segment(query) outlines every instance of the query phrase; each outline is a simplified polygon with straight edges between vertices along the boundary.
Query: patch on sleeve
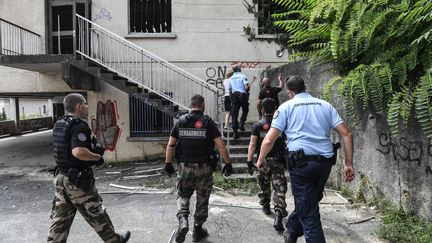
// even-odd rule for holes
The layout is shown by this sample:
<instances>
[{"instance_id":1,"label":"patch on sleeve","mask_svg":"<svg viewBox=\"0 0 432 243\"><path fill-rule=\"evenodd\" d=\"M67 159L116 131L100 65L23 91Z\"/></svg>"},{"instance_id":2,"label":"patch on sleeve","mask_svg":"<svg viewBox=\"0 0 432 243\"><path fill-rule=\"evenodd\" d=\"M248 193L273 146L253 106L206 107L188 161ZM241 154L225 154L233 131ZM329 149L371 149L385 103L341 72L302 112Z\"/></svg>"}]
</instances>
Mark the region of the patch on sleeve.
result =
<instances>
[{"instance_id":1,"label":"patch on sleeve","mask_svg":"<svg viewBox=\"0 0 432 243\"><path fill-rule=\"evenodd\" d=\"M279 110L276 110L273 115L273 119L276 119L277 118L279 114Z\"/></svg>"},{"instance_id":2,"label":"patch on sleeve","mask_svg":"<svg viewBox=\"0 0 432 243\"><path fill-rule=\"evenodd\" d=\"M87 138L85 134L83 133L79 133L78 135L78 139L83 142L87 140Z\"/></svg>"}]
</instances>

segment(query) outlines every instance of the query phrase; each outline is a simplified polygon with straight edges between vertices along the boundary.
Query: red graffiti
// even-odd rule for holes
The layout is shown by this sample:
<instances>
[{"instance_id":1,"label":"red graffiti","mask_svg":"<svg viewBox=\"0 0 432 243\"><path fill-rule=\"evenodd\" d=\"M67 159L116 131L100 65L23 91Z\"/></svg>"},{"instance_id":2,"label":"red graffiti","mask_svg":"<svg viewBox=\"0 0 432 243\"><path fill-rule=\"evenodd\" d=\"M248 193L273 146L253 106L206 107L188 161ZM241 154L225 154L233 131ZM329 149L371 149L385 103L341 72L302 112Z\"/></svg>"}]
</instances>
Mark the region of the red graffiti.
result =
<instances>
[{"instance_id":1,"label":"red graffiti","mask_svg":"<svg viewBox=\"0 0 432 243\"><path fill-rule=\"evenodd\" d=\"M230 64L232 65L236 64L240 65L241 68L255 68L260 64L259 62L243 61L235 61Z\"/></svg>"},{"instance_id":2,"label":"red graffiti","mask_svg":"<svg viewBox=\"0 0 432 243\"><path fill-rule=\"evenodd\" d=\"M107 150L112 151L115 149L118 139L121 133L121 128L117 124L119 116L117 110L117 103L114 101L108 100L104 103L99 100L97 107L96 117L93 116L91 119L91 124L92 130L96 137L98 141L104 145Z\"/></svg>"}]
</instances>

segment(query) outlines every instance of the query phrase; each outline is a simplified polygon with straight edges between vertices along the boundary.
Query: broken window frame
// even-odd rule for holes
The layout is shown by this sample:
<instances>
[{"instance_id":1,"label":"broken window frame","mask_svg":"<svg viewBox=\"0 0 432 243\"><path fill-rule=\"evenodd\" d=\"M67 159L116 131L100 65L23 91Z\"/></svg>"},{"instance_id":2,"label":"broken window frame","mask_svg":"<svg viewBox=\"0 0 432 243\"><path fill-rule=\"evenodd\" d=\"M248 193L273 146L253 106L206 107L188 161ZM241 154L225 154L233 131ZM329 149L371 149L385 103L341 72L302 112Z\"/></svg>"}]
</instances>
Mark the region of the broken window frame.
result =
<instances>
[{"instance_id":1,"label":"broken window frame","mask_svg":"<svg viewBox=\"0 0 432 243\"><path fill-rule=\"evenodd\" d=\"M128 25L129 33L142 33L149 34L168 33L172 33L172 0L161 0L157 1L153 0L128 0L129 21ZM146 12L148 16L144 16Z\"/></svg>"}]
</instances>

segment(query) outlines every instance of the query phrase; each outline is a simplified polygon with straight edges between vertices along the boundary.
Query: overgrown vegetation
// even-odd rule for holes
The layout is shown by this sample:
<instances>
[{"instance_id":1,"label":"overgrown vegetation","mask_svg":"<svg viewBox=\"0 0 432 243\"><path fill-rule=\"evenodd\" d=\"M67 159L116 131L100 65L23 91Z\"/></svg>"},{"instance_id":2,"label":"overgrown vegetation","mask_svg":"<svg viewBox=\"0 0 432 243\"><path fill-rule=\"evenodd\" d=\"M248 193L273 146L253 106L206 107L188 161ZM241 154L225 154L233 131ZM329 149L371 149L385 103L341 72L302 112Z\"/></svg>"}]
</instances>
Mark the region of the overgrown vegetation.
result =
<instances>
[{"instance_id":1,"label":"overgrown vegetation","mask_svg":"<svg viewBox=\"0 0 432 243\"><path fill-rule=\"evenodd\" d=\"M340 0L272 0L283 8L285 12L273 14L276 21L275 26L281 28L292 37L284 45L296 53L290 56L290 61L294 61L306 59L313 65L330 65L337 76L325 85L324 92L325 97L330 98L334 86L338 87L338 98L342 100L346 118L352 125L356 125L360 119L360 114L366 114L370 110L387 116L392 134L396 135L408 125L409 118L414 114L421 126L422 130L427 137L432 137L432 77L431 73L432 63L432 49L430 43L432 39L432 2L427 0L364 0L360 1Z\"/></svg>"},{"instance_id":2,"label":"overgrown vegetation","mask_svg":"<svg viewBox=\"0 0 432 243\"><path fill-rule=\"evenodd\" d=\"M8 119L7 118L4 108L3 109L2 113L0 113L0 121L4 121Z\"/></svg>"},{"instance_id":3,"label":"overgrown vegetation","mask_svg":"<svg viewBox=\"0 0 432 243\"><path fill-rule=\"evenodd\" d=\"M260 191L259 186L257 181L255 180L249 181L251 180L235 179L225 179L219 171L214 174L214 178L213 180L214 186L216 186L225 190L234 195L255 195Z\"/></svg>"},{"instance_id":4,"label":"overgrown vegetation","mask_svg":"<svg viewBox=\"0 0 432 243\"><path fill-rule=\"evenodd\" d=\"M393 205L386 201L382 201L377 205L381 215L383 225L382 223L378 232L379 236L383 239L392 242L405 242L428 243L432 242L432 223L425 220L420 219L413 214L409 213L405 213L403 209L400 207Z\"/></svg>"}]
</instances>

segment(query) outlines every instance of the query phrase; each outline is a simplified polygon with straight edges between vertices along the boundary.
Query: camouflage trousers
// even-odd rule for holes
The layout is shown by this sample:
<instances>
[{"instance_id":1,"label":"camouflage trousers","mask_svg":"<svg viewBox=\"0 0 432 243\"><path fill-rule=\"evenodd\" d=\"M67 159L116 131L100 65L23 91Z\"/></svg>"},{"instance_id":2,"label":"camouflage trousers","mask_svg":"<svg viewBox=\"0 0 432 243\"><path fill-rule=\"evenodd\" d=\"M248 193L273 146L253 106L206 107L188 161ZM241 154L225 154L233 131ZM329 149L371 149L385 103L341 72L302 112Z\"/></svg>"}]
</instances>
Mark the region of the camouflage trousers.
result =
<instances>
[{"instance_id":1,"label":"camouflage trousers","mask_svg":"<svg viewBox=\"0 0 432 243\"><path fill-rule=\"evenodd\" d=\"M83 217L97 233L104 242L109 243L120 243L121 241L120 236L115 233L113 225L105 209L102 204L102 199L98 193L98 192L94 185L89 191L84 191L69 182L67 176L58 174L54 180L55 190L56 188L52 212L50 218L52 219L48 234L48 243L65 243L67 240L71 226L77 210L78 210Z\"/></svg>"},{"instance_id":2,"label":"camouflage trousers","mask_svg":"<svg viewBox=\"0 0 432 243\"><path fill-rule=\"evenodd\" d=\"M266 158L266 165L263 171L259 171L258 178L260 189L258 196L260 199L260 204L262 205L269 204L271 199L271 187L273 187L273 197L274 209L280 211L284 217L288 215L286 209L287 205L285 199L285 195L287 191L287 181L285 173L284 163L279 161L277 158Z\"/></svg>"},{"instance_id":3,"label":"camouflage trousers","mask_svg":"<svg viewBox=\"0 0 432 243\"><path fill-rule=\"evenodd\" d=\"M196 192L196 207L194 215L194 222L196 225L200 225L204 223L208 217L208 210L209 198L212 190L213 182L213 170L211 166L207 164L194 164L190 163L186 164L184 163L180 163L178 170L179 171L178 175L179 179L177 185L178 195L177 202L178 206L177 217L182 216L188 217L190 213L190 199L194 191Z\"/></svg>"}]
</instances>

